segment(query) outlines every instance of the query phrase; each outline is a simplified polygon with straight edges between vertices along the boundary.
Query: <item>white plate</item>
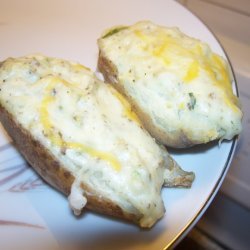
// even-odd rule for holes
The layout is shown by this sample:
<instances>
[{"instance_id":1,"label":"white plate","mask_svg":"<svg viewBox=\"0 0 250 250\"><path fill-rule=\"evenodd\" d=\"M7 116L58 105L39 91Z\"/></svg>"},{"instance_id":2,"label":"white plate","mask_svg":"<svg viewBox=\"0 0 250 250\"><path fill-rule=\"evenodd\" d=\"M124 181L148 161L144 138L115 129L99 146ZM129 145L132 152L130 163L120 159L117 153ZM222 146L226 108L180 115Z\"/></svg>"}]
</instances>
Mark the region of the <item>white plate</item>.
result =
<instances>
[{"instance_id":1,"label":"white plate","mask_svg":"<svg viewBox=\"0 0 250 250\"><path fill-rule=\"evenodd\" d=\"M150 230L141 230L136 226L91 213L87 213L79 218L73 216L68 206L66 198L43 183L27 165L9 141L3 129L0 129L0 244L28 243L40 239L44 242L62 245L67 243L80 244L83 249L160 249L174 245L191 229L201 216L212 200L219 188L229 167L235 149L236 141L224 142L219 146L215 143L179 152L171 152L176 160L187 170L193 170L197 176L191 190L179 189L164 189L163 194L166 210L165 217ZM113 25L124 24L132 24L137 21L148 19L156 23L168 26L177 26L186 33L207 42L215 52L225 56L224 52L217 41L208 29L193 15L174 1L160 0L156 1L134 0L119 1L115 0L101 1L94 0L88 1L68 1L52 0L35 1L1 0L0 15L0 60L13 56L20 56L31 53L38 52L51 56L77 61L95 70L98 52L96 40L104 29Z\"/></svg>"}]
</instances>

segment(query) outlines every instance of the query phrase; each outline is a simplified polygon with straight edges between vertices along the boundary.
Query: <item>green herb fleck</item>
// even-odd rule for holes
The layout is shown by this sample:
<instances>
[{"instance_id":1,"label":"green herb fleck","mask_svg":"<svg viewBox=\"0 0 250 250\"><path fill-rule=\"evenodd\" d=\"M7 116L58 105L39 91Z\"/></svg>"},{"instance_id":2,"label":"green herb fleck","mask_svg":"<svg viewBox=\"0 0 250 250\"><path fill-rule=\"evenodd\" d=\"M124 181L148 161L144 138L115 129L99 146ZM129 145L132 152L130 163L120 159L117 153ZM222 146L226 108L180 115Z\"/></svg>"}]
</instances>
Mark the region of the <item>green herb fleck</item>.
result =
<instances>
[{"instance_id":1,"label":"green herb fleck","mask_svg":"<svg viewBox=\"0 0 250 250\"><path fill-rule=\"evenodd\" d=\"M125 26L121 26L123 27L117 27L113 29L112 29L101 38L106 38L115 34L122 30L126 29L128 27Z\"/></svg>"},{"instance_id":2,"label":"green herb fleck","mask_svg":"<svg viewBox=\"0 0 250 250\"><path fill-rule=\"evenodd\" d=\"M187 105L189 110L193 110L196 104L196 99L193 93L192 92L188 93L188 94L190 98L190 100Z\"/></svg>"}]
</instances>

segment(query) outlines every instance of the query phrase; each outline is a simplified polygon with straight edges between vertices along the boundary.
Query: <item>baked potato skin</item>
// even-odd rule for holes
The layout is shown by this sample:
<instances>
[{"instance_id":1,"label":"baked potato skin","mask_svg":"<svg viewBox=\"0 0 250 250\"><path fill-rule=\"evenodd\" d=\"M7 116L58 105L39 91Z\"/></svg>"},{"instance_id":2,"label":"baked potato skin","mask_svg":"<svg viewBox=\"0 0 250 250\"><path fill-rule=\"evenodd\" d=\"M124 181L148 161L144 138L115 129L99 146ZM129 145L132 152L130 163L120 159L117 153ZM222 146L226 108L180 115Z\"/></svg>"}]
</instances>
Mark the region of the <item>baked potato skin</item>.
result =
<instances>
[{"instance_id":1,"label":"baked potato skin","mask_svg":"<svg viewBox=\"0 0 250 250\"><path fill-rule=\"evenodd\" d=\"M13 140L14 144L18 149L27 161L44 180L59 191L63 193L67 196L69 195L71 190L71 186L74 181L75 177L58 161L55 158L43 145L30 134L28 130L22 127L15 119L11 113L6 110L4 106L0 102L0 121L4 127L7 132ZM100 196L83 183L81 183L82 188L85 190L85 194L88 201L85 207L93 211L104 214L131 221L138 224L141 217L141 214L131 214L124 211L116 204L111 201Z\"/></svg>"},{"instance_id":2,"label":"baked potato skin","mask_svg":"<svg viewBox=\"0 0 250 250\"><path fill-rule=\"evenodd\" d=\"M126 97L129 101L132 107L139 118L142 122L145 129L160 143L165 145L167 141L167 145L174 148L187 148L195 145L201 143L191 139L190 140L186 133L182 132L177 132L167 133L159 127L155 126L150 116L138 106L131 96L126 95ZM97 67L99 71L103 74L105 81L111 84L121 93L125 95L126 92L122 84L119 84L118 77L118 72L116 66L106 57L104 52L103 52L100 47Z\"/></svg>"}]
</instances>

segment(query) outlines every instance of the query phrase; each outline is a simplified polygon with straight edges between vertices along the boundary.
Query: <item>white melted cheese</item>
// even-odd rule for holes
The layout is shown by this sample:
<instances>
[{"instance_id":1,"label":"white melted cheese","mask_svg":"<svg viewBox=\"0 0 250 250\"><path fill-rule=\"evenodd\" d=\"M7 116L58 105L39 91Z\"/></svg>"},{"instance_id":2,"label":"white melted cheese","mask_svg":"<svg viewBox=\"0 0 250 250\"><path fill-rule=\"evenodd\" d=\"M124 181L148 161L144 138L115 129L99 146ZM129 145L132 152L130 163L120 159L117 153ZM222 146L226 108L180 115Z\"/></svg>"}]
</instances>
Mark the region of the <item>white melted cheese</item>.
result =
<instances>
[{"instance_id":1,"label":"white melted cheese","mask_svg":"<svg viewBox=\"0 0 250 250\"><path fill-rule=\"evenodd\" d=\"M142 127L136 115L132 112L129 104L116 90L100 81L86 68L78 64L57 59L49 58L39 55L35 55L26 57L6 60L0 69L0 100L2 105L15 116L19 123L25 128L38 140L75 176L77 183L72 186L69 198L70 205L77 215L87 203L84 191L80 189L79 181L83 182L101 196L109 199L121 206L126 212L136 211L143 215L140 222L141 226L148 227L152 226L156 220L163 216L164 206L160 194L163 182L165 165L161 149Z\"/></svg>"},{"instance_id":2,"label":"white melted cheese","mask_svg":"<svg viewBox=\"0 0 250 250\"><path fill-rule=\"evenodd\" d=\"M116 66L118 73L118 80L125 90L126 95L130 96L140 107L145 112L150 115L155 125L170 134L176 131L181 131L199 143L204 143L216 139L231 139L241 131L241 125L242 113L239 107L237 98L233 93L231 83L231 75L229 67L225 60L218 55L212 52L208 45L196 39L189 37L176 28L169 28L156 25L148 21L144 21L122 29L114 29L106 33L98 42L99 46L105 57L109 60Z\"/></svg>"},{"instance_id":3,"label":"white melted cheese","mask_svg":"<svg viewBox=\"0 0 250 250\"><path fill-rule=\"evenodd\" d=\"M69 196L68 197L69 203L71 208L74 212L75 215L80 215L87 202L87 200L85 196L84 195L84 191L80 186L80 182L79 182L75 180L72 185L71 188L71 192Z\"/></svg>"}]
</instances>

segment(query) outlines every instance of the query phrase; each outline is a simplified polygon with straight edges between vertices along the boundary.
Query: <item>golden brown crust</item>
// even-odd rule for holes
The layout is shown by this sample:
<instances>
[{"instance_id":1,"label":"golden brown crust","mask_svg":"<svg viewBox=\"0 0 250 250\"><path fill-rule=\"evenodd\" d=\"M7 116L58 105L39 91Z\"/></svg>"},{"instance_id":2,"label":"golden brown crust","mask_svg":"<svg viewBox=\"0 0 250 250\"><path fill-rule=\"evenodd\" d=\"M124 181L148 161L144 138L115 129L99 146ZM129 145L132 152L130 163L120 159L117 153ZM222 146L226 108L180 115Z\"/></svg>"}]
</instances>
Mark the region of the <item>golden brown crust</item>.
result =
<instances>
[{"instance_id":1,"label":"golden brown crust","mask_svg":"<svg viewBox=\"0 0 250 250\"><path fill-rule=\"evenodd\" d=\"M199 143L188 138L185 132L171 131L172 132L168 133L159 127L155 125L150 116L146 112L142 110L136 102L128 95L127 95L123 85L119 83L118 78L118 72L116 66L109 60L107 58L101 48L99 52L98 65L98 70L102 73L104 77L107 82L112 84L119 92L126 96L135 112L138 116L146 129L157 141L165 145L176 148L185 148L190 147Z\"/></svg>"},{"instance_id":2,"label":"golden brown crust","mask_svg":"<svg viewBox=\"0 0 250 250\"><path fill-rule=\"evenodd\" d=\"M12 138L15 144L24 157L43 179L51 185L68 196L71 190L71 186L75 178L49 151L24 128L18 123L11 113L9 113L0 103L0 120L3 125L8 133ZM102 197L83 183L80 183L84 190L88 202L86 206L87 208L96 212L104 214L109 215L139 223L139 221L142 216L141 214L134 214L128 213L121 208L110 200Z\"/></svg>"}]
</instances>

